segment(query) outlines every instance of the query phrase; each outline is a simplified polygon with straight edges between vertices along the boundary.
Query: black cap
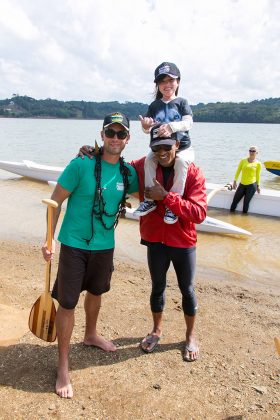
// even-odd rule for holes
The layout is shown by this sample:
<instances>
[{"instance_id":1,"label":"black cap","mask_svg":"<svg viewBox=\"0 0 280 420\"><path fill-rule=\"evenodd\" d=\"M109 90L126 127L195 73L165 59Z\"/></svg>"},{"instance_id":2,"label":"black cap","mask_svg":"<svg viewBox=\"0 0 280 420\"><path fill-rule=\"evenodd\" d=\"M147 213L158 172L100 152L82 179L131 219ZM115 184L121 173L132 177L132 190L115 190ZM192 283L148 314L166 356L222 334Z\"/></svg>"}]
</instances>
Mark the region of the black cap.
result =
<instances>
[{"instance_id":1,"label":"black cap","mask_svg":"<svg viewBox=\"0 0 280 420\"><path fill-rule=\"evenodd\" d=\"M160 137L158 137L158 131L159 127L163 124L159 124L151 128L150 135L150 147L156 146L159 145L172 145L176 144L177 139L176 137L176 133L173 133L168 136Z\"/></svg>"},{"instance_id":2,"label":"black cap","mask_svg":"<svg viewBox=\"0 0 280 420\"><path fill-rule=\"evenodd\" d=\"M115 113L111 113L105 116L103 123L103 128L105 128L112 124L117 123L121 125L127 130L129 131L129 120L127 116L119 112L113 112Z\"/></svg>"},{"instance_id":3,"label":"black cap","mask_svg":"<svg viewBox=\"0 0 280 420\"><path fill-rule=\"evenodd\" d=\"M154 82L156 83L159 77L163 75L167 75L173 78L180 78L180 72L177 66L173 63L167 62L163 62L157 67L154 73L155 77Z\"/></svg>"}]
</instances>

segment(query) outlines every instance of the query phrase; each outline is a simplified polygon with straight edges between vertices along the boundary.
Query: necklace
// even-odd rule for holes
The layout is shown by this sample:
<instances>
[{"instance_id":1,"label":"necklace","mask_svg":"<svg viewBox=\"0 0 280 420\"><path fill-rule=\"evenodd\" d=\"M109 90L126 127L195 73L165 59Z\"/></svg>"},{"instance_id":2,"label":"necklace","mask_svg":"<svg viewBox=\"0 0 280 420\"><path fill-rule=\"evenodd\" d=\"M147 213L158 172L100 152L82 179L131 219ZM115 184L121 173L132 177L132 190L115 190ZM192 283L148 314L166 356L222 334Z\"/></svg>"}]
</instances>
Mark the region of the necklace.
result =
<instances>
[{"instance_id":1,"label":"necklace","mask_svg":"<svg viewBox=\"0 0 280 420\"><path fill-rule=\"evenodd\" d=\"M95 156L96 162L94 171L94 175L96 179L96 188L93 203L91 214L91 235L90 239L84 239L88 245L93 237L94 233L93 224L93 220L94 216L98 218L101 222L105 230L110 230L116 227L118 223L120 215L125 212L125 207L126 196L129 186L128 176L130 175L130 169L125 165L124 158L120 156L119 161L120 165L119 169L123 179L124 190L121 199L117 205L117 211L113 213L106 212L106 203L103 196L101 185L101 159L103 148L101 147L98 152ZM109 217L115 217L113 222L111 225L107 225L104 219L104 216Z\"/></svg>"}]
</instances>

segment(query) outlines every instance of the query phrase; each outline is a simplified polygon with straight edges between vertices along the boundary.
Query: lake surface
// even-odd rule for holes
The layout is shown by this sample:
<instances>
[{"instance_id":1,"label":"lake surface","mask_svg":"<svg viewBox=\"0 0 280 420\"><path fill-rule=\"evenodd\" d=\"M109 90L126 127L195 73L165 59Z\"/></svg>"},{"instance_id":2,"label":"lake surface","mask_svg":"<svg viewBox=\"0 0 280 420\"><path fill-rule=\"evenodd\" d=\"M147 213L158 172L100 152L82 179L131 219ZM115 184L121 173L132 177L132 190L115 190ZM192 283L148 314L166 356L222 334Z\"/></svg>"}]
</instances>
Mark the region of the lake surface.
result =
<instances>
[{"instance_id":1,"label":"lake surface","mask_svg":"<svg viewBox=\"0 0 280 420\"><path fill-rule=\"evenodd\" d=\"M12 119L0 118L0 160L20 161L24 159L31 160L40 163L55 166L64 166L75 156L81 145L88 144L94 144L95 139L101 145L100 132L102 125L102 121L86 120L27 119ZM258 157L261 162L268 160L280 160L280 125L266 124L233 124L211 123L195 123L191 131L192 144L195 148L196 162L202 169L208 182L225 184L232 181L240 159L247 156L250 145L257 145L260 150ZM124 152L125 157L127 161L144 156L149 151L149 136L143 133L139 122L131 121L131 139ZM280 190L280 178L271 174L263 168L261 179L261 185L265 188L271 188ZM0 177L4 176L2 171L0 171Z\"/></svg>"},{"instance_id":2,"label":"lake surface","mask_svg":"<svg viewBox=\"0 0 280 420\"><path fill-rule=\"evenodd\" d=\"M218 278L222 281L236 281L242 288L251 283L258 289L264 288L272 293L280 294L280 261L279 257L280 241L280 227L279 218L252 215L232 214L226 211L210 209L208 215L251 231L253 236L245 238L231 235L222 235L198 233L198 270L202 270L211 278ZM82 144L94 144L95 139L100 143L100 135L101 121L0 119L0 160L20 161L24 159L55 166L65 166L76 154ZM196 154L196 162L202 169L206 176L208 182L225 183L232 181L239 159L245 156L250 145L257 145L260 149L259 159L263 161L267 160L280 159L280 125L196 123L191 131L192 141ZM42 244L45 232L45 207L40 201L51 196L51 190L46 183L36 182L0 170L0 240L15 240L37 244ZM116 232L116 254L136 262L146 262L146 248L139 244L140 239L137 222L121 220ZM126 161L144 156L148 150L149 138L141 131L140 123L133 121L131 125L131 140L125 151ZM261 185L266 188L280 189L280 179L263 169Z\"/></svg>"}]
</instances>

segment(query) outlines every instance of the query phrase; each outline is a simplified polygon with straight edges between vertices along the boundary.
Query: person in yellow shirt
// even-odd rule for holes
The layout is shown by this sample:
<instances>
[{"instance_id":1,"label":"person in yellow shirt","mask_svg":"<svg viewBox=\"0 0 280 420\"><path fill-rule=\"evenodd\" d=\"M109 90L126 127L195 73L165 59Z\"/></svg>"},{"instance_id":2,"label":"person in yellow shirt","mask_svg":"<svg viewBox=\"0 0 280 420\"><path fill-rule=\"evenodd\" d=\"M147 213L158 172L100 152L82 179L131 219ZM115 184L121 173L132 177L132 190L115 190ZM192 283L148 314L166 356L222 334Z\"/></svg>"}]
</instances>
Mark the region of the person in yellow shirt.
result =
<instances>
[{"instance_id":1,"label":"person in yellow shirt","mask_svg":"<svg viewBox=\"0 0 280 420\"><path fill-rule=\"evenodd\" d=\"M232 188L236 190L230 209L231 212L234 212L240 200L244 197L243 208L243 213L248 213L249 204L256 191L260 194L260 184L261 162L257 161L258 148L255 146L251 146L249 149L249 156L246 158L240 160L234 179ZM237 181L239 176L241 172L241 179L237 189Z\"/></svg>"}]
</instances>

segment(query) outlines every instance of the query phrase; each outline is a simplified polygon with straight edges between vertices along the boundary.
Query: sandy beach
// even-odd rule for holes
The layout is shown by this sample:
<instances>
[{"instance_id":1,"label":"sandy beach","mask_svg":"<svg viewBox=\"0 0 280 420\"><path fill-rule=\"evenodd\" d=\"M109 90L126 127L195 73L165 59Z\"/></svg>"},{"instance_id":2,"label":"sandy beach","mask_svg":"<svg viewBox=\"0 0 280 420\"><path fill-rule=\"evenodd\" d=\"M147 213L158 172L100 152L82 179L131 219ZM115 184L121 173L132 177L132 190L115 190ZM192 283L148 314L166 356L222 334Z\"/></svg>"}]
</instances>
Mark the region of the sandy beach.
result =
<instances>
[{"instance_id":1,"label":"sandy beach","mask_svg":"<svg viewBox=\"0 0 280 420\"><path fill-rule=\"evenodd\" d=\"M83 295L77 308L74 333L71 342L71 376L75 393L73 400L62 400L54 394L55 368L57 353L57 343L48 344L34 337L27 329L27 315L30 308L42 291L44 276L44 265L40 253L40 246L8 241L1 241L0 279L1 295L0 301L1 371L1 419L78 419L146 419L151 418L174 419L274 419L279 418L280 407L279 388L280 378L279 361L272 339L279 334L279 297L269 292L257 291L252 287L241 287L230 281L221 282L222 271L198 267L197 280L197 291L200 307L198 315L197 332L202 357L197 362L187 363L182 360L184 325L180 296L173 271L169 273L164 334L159 347L153 354L146 355L138 347L139 340L150 330L149 296L150 282L146 265L117 255L111 291L104 296L99 323L100 333L117 344L119 348L115 354L107 354L96 348L85 348L82 343L84 328Z\"/></svg>"}]
</instances>

